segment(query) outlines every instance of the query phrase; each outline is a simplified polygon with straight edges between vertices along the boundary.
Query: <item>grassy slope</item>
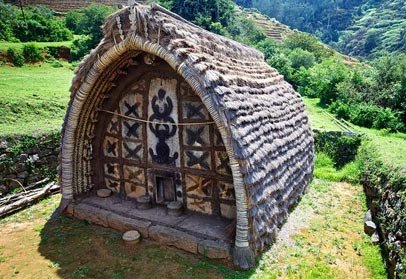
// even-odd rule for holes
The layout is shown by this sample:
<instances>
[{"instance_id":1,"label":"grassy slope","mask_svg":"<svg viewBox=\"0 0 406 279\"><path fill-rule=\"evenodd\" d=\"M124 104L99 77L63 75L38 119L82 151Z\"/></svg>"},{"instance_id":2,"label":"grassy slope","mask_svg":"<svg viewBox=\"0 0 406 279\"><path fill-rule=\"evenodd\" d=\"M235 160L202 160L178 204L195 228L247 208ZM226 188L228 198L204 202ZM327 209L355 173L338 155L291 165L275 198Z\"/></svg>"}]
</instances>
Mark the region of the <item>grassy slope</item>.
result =
<instances>
[{"instance_id":1,"label":"grassy slope","mask_svg":"<svg viewBox=\"0 0 406 279\"><path fill-rule=\"evenodd\" d=\"M60 217L51 221L50 216L57 206L60 196L55 196L45 200L27 209L0 221L0 235L5 236L0 239L0 278L134 278L135 273L140 278L275 278L279 277L294 278L386 278L383 262L378 247L371 244L369 239L363 232L363 216L366 209L362 187L343 183L335 183L322 180L315 180L297 208L293 211L278 240L273 247L260 258L258 266L253 270L246 272L235 271L226 265L193 256L171 248L161 248L157 244L144 241L136 247L127 247L123 245L120 234L114 231L91 225L82 221Z\"/></svg>"},{"instance_id":2,"label":"grassy slope","mask_svg":"<svg viewBox=\"0 0 406 279\"><path fill-rule=\"evenodd\" d=\"M0 52L5 52L10 48L12 48L20 50L22 49L24 45L28 44L32 44L30 43L16 43L10 42L0 41ZM48 46L52 47L56 47L63 46L69 47L72 45L72 41L65 41L63 42L36 42L34 43L37 47L42 48L48 47Z\"/></svg>"},{"instance_id":3,"label":"grassy slope","mask_svg":"<svg viewBox=\"0 0 406 279\"><path fill-rule=\"evenodd\" d=\"M392 134L386 134L378 130L365 128L354 125L351 125L353 131L365 134L372 142L375 147L376 147L383 162L391 166L406 168L406 134L402 133ZM304 99L307 109L312 127L313 128L324 130L328 130L341 131L338 125L326 114L322 108L318 106L319 99L311 99L305 97Z\"/></svg>"},{"instance_id":4,"label":"grassy slope","mask_svg":"<svg viewBox=\"0 0 406 279\"><path fill-rule=\"evenodd\" d=\"M51 131L59 129L63 119L69 98L69 90L70 84L73 74L71 67L68 63L63 63L63 67L58 68L54 68L48 63L42 64L26 65L20 68L5 66L0 66L0 110L1 114L0 123L0 135L11 134L33 134Z\"/></svg>"}]
</instances>

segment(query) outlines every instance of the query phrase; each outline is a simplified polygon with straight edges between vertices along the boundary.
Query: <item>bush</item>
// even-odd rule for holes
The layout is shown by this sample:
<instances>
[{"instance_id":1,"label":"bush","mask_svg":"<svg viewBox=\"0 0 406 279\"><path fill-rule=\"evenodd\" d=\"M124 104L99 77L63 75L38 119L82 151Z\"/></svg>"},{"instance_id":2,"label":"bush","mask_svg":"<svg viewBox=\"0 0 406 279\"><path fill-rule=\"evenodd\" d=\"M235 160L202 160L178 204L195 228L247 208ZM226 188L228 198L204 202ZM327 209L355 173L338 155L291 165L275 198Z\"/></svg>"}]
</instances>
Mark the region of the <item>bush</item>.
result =
<instances>
[{"instance_id":1,"label":"bush","mask_svg":"<svg viewBox=\"0 0 406 279\"><path fill-rule=\"evenodd\" d=\"M24 57L26 63L34 63L39 61L43 61L44 58L43 58L41 50L35 44L31 43L23 46L23 50L22 53Z\"/></svg>"},{"instance_id":2,"label":"bush","mask_svg":"<svg viewBox=\"0 0 406 279\"><path fill-rule=\"evenodd\" d=\"M19 40L24 42L33 41L49 42L50 41L63 41L72 39L73 37L72 33L65 26L63 21L54 16L53 11L45 7L40 6L32 7L26 7L24 10L24 17L21 11L17 8L13 6L4 4L0 1L0 40L15 41Z\"/></svg>"},{"instance_id":3,"label":"bush","mask_svg":"<svg viewBox=\"0 0 406 279\"><path fill-rule=\"evenodd\" d=\"M90 36L82 36L79 38L74 40L71 47L71 60L75 61L78 60L82 59L83 57L89 53L92 48L93 44L92 40Z\"/></svg>"},{"instance_id":4,"label":"bush","mask_svg":"<svg viewBox=\"0 0 406 279\"><path fill-rule=\"evenodd\" d=\"M85 56L91 49L95 48L103 37L104 36L102 28L106 18L114 11L112 7L107 6L103 5L93 4L83 9L75 12L70 12L69 18L67 22L74 32L81 35L85 35L80 38L74 40L71 50L71 60L78 60Z\"/></svg>"},{"instance_id":5,"label":"bush","mask_svg":"<svg viewBox=\"0 0 406 279\"><path fill-rule=\"evenodd\" d=\"M0 41L4 40L5 41L12 41L16 40L15 36L14 35L12 27L15 21L14 10L12 6L8 4L4 4L1 0L0 3Z\"/></svg>"},{"instance_id":6,"label":"bush","mask_svg":"<svg viewBox=\"0 0 406 279\"><path fill-rule=\"evenodd\" d=\"M278 53L279 49L276 41L270 38L266 38L266 39L259 42L256 46L256 48L260 50L264 55L266 60L270 59Z\"/></svg>"},{"instance_id":7,"label":"bush","mask_svg":"<svg viewBox=\"0 0 406 279\"><path fill-rule=\"evenodd\" d=\"M361 144L362 136L352 135L353 136L346 135L340 132L327 132L315 131L315 147L317 152L321 152L325 153L328 157L332 159L336 168L340 168L350 162L354 161L357 154L358 148Z\"/></svg>"},{"instance_id":8,"label":"bush","mask_svg":"<svg viewBox=\"0 0 406 279\"><path fill-rule=\"evenodd\" d=\"M65 19L65 23L66 27L74 33L76 34L80 34L80 26L83 15L81 12L74 10L76 11L70 11L66 14Z\"/></svg>"},{"instance_id":9,"label":"bush","mask_svg":"<svg viewBox=\"0 0 406 279\"><path fill-rule=\"evenodd\" d=\"M295 49L291 51L289 55L289 59L291 60L291 66L296 69L303 67L307 69L311 67L315 64L315 57L311 52L304 50L300 48L295 48Z\"/></svg>"},{"instance_id":10,"label":"bush","mask_svg":"<svg viewBox=\"0 0 406 279\"><path fill-rule=\"evenodd\" d=\"M330 111L337 115L337 117L348 120L357 125L369 128L382 129L387 129L393 132L396 131L404 131L405 127L398 113L393 112L391 109L379 107L373 104L357 103L348 104L341 101L337 101L332 104L329 108Z\"/></svg>"},{"instance_id":11,"label":"bush","mask_svg":"<svg viewBox=\"0 0 406 279\"><path fill-rule=\"evenodd\" d=\"M7 53L11 60L14 65L14 66L19 67L23 66L25 60L23 54L19 51L13 48L9 48L7 51Z\"/></svg>"},{"instance_id":12,"label":"bush","mask_svg":"<svg viewBox=\"0 0 406 279\"><path fill-rule=\"evenodd\" d=\"M309 52L313 53L318 61L320 61L326 58L330 57L334 55L334 51L321 43L317 38L309 34L304 33L300 32L294 32L284 43L285 47L291 49L300 48Z\"/></svg>"},{"instance_id":13,"label":"bush","mask_svg":"<svg viewBox=\"0 0 406 279\"><path fill-rule=\"evenodd\" d=\"M324 105L328 105L338 99L338 90L337 85L346 80L350 74L350 70L344 65L342 61L336 60L332 58L325 60L309 69L308 78L306 85L302 89L302 94L321 98L320 99L320 103Z\"/></svg>"}]
</instances>

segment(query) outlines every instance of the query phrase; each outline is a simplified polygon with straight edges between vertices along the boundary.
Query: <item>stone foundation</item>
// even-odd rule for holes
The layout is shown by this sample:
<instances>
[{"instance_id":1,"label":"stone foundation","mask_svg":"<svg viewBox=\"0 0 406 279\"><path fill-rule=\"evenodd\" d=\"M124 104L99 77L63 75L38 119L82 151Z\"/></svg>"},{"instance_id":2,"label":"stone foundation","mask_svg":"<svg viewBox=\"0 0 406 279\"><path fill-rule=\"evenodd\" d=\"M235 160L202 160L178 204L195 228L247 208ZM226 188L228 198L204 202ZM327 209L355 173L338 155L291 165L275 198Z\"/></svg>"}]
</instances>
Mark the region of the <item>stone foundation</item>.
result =
<instances>
[{"instance_id":1,"label":"stone foundation","mask_svg":"<svg viewBox=\"0 0 406 279\"><path fill-rule=\"evenodd\" d=\"M161 214L156 214L157 210L162 213L162 210L156 208L149 210L138 211L134 208L125 207L129 202L123 201L123 210L134 213L129 218L127 213L120 213L114 210L108 210L101 208L94 203L95 197L92 202L86 201L79 203L72 203L66 208L65 213L67 216L87 221L93 224L114 229L121 232L125 232L131 230L135 230L139 231L142 237L155 241L162 245L171 246L175 247L193 254L199 254L211 259L231 259L231 242L224 239L215 239L219 236L219 232L210 227L214 227L213 223L205 223L204 220L211 217L192 213L188 213L184 215L176 217L168 215L168 218L163 218ZM153 220L145 220L149 214L160 217L162 222L157 219ZM106 204L117 204L119 199L113 199ZM203 226L206 230L202 230Z\"/></svg>"}]
</instances>

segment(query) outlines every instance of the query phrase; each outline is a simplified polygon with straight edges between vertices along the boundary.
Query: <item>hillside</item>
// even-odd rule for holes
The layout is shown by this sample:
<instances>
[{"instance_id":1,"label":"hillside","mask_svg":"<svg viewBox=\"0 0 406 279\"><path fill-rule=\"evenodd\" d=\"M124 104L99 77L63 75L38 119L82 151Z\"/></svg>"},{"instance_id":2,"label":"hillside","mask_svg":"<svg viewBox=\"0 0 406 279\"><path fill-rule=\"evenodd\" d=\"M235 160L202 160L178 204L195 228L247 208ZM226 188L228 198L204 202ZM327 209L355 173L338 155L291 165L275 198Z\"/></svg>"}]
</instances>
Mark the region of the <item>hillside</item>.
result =
<instances>
[{"instance_id":1,"label":"hillside","mask_svg":"<svg viewBox=\"0 0 406 279\"><path fill-rule=\"evenodd\" d=\"M342 31L340 35L340 39L337 46L343 51L351 55L366 56L372 54L376 55L385 51L392 52L406 52L406 3L402 0L384 0L381 5L374 6L365 9L362 15L355 17L353 22L347 29Z\"/></svg>"},{"instance_id":2,"label":"hillside","mask_svg":"<svg viewBox=\"0 0 406 279\"><path fill-rule=\"evenodd\" d=\"M327 43L346 54L363 57L376 56L385 51L401 53L406 51L406 3L402 0L388 0L376 1L372 0L350 1L346 1L342 0L338 1L329 0L317 1L295 0L262 0L244 1L238 0L235 2L248 8L255 8L271 17L272 17L294 29L314 34Z\"/></svg>"}]
</instances>

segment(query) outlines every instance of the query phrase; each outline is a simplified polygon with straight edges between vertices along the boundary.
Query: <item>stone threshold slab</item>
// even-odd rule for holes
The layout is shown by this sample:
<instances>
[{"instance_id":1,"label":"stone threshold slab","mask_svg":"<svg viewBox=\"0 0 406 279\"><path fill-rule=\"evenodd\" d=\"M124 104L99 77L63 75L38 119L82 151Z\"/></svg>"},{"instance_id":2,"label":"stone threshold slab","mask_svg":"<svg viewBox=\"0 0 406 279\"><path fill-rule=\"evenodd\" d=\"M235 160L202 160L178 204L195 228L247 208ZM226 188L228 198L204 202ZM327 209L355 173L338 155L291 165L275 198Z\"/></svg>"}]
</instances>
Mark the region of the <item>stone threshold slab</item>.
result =
<instances>
[{"instance_id":1,"label":"stone threshold slab","mask_svg":"<svg viewBox=\"0 0 406 279\"><path fill-rule=\"evenodd\" d=\"M67 216L90 222L90 223L114 229L123 232L131 230L135 230L139 231L142 237L150 239L157 242L162 245L171 246L195 254L200 254L206 256L211 259L230 259L231 247L231 243L220 240L214 240L212 236L206 236L202 233L198 234L176 227L171 227L162 223L158 223L152 220L151 221L132 217L130 218L121 214L107 210L91 204L82 202L83 203L71 203L67 208L65 212ZM185 216L182 221L188 220L192 216ZM205 226L201 222L200 227ZM166 217L173 217L167 214ZM189 226L193 226L192 222Z\"/></svg>"}]
</instances>

